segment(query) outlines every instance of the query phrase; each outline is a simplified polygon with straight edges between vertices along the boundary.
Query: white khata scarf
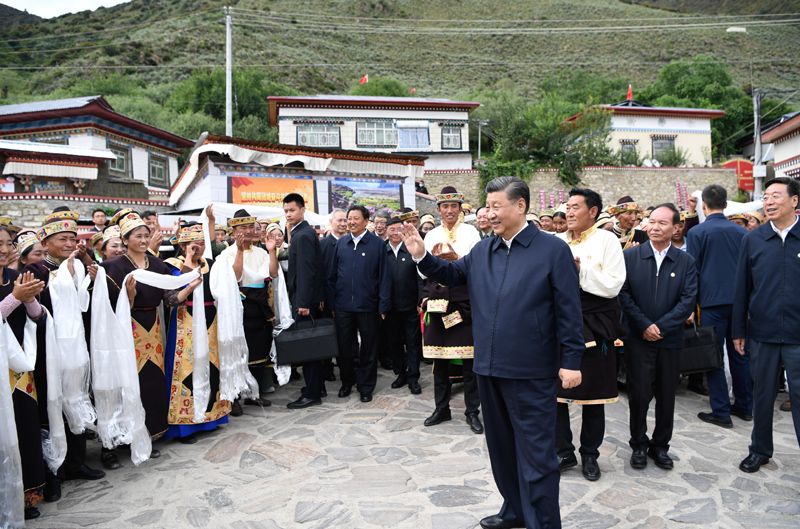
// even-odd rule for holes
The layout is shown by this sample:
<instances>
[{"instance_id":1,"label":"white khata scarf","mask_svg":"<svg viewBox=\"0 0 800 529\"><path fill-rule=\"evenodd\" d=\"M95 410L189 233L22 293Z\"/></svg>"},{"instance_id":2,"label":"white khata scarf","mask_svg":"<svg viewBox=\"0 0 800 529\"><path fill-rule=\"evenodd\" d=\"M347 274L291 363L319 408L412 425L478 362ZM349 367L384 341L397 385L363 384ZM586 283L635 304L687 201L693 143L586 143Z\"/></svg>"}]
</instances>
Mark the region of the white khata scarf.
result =
<instances>
[{"instance_id":1,"label":"white khata scarf","mask_svg":"<svg viewBox=\"0 0 800 529\"><path fill-rule=\"evenodd\" d=\"M29 318L25 324L24 346L20 346L13 332L7 322L0 323L0 528L24 528L24 511L25 503L22 473L12 396L9 378L9 369L20 373L34 370L36 359L36 325ZM65 443L62 460L66 452Z\"/></svg>"},{"instance_id":2,"label":"white khata scarf","mask_svg":"<svg viewBox=\"0 0 800 529\"><path fill-rule=\"evenodd\" d=\"M104 446L110 449L122 444L130 444L132 461L136 466L149 458L152 447L150 436L145 426L145 413L141 400L128 294L123 282L131 275L138 282L166 290L174 290L184 286L200 276L199 269L180 276L170 276L142 270L133 270L122 283L115 312L111 307L105 270L99 266L92 298L92 323L91 344L93 364L93 386L97 411L97 427L99 436ZM199 409L202 413L206 409L209 395L207 329L206 331L204 315L194 319L193 334L195 338L195 365L206 364L205 380L201 379L202 373L194 380L195 396L195 421ZM203 287L198 285L193 294L194 305L203 308ZM202 349L203 339L197 340L198 336L205 336L205 353ZM197 354L206 356L204 362Z\"/></svg>"}]
</instances>

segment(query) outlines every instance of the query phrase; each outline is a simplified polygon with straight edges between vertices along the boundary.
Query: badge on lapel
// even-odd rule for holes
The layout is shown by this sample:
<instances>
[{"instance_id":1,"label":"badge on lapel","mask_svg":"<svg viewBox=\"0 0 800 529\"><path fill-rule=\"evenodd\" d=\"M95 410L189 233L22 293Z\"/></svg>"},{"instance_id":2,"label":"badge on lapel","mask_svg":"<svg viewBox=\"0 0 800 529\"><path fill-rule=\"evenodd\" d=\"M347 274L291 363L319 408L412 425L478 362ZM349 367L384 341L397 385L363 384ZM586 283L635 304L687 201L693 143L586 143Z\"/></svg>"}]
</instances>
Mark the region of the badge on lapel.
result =
<instances>
[{"instance_id":1,"label":"badge on lapel","mask_svg":"<svg viewBox=\"0 0 800 529\"><path fill-rule=\"evenodd\" d=\"M675 277L675 273L673 271L670 275L671 277Z\"/></svg>"}]
</instances>

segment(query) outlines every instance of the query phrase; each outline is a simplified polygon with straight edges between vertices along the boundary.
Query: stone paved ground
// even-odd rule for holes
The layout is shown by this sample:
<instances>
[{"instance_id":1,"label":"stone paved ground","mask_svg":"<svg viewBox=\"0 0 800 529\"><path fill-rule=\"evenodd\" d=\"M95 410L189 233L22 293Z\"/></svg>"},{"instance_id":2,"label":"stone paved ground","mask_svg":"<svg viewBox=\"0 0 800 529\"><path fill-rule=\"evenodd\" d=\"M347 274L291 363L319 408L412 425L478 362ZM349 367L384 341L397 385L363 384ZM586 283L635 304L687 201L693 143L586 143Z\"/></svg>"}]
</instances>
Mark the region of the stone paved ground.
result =
<instances>
[{"instance_id":1,"label":"stone paved ground","mask_svg":"<svg viewBox=\"0 0 800 529\"><path fill-rule=\"evenodd\" d=\"M422 423L432 410L433 392L431 374L423 375L421 396L389 388L393 376L380 369L378 386L373 403L360 404L357 394L346 399L337 399L338 383L327 383L330 395L321 406L293 412L284 405L297 397L302 381L292 382L272 395L273 406L264 410L246 406L246 414L214 432L202 435L194 446L166 440L156 443L163 455L136 468L124 457L123 467L97 482L77 481L64 483L61 502L41 505L42 517L29 523L30 528L106 527L115 528L221 528L242 529L405 528L464 529L475 527L481 517L496 513L502 501L493 481L484 437L472 434L462 419L464 406L460 388L454 393L452 422L425 429ZM678 396L672 457L677 461L671 473L650 465L643 472L630 468L626 400L607 407L607 431L600 461L603 477L595 484L584 480L578 468L566 471L561 480L561 508L564 527L585 529L682 527L768 529L800 526L800 462L790 414L775 410L775 458L757 474L743 474L736 466L747 453L750 425L734 418L734 430L725 430L696 420L697 411L707 411L707 399L686 391L682 384ZM99 445L90 442L89 463L99 468ZM578 407L573 410L573 430L578 431Z\"/></svg>"}]
</instances>

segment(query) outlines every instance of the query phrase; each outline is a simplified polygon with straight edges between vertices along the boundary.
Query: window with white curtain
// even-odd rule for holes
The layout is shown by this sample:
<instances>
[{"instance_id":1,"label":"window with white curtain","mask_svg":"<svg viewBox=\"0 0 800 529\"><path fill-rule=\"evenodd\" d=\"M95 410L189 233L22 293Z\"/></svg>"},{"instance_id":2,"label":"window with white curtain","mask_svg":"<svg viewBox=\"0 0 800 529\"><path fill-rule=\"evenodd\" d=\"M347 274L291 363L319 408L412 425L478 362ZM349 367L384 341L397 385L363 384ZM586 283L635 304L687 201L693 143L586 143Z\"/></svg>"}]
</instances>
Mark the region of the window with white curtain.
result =
<instances>
[{"instance_id":1,"label":"window with white curtain","mask_svg":"<svg viewBox=\"0 0 800 529\"><path fill-rule=\"evenodd\" d=\"M442 127L442 149L454 149L461 150L461 127Z\"/></svg>"},{"instance_id":2,"label":"window with white curtain","mask_svg":"<svg viewBox=\"0 0 800 529\"><path fill-rule=\"evenodd\" d=\"M398 145L400 149L429 149L429 142L428 127L424 128L402 128L398 129L399 145Z\"/></svg>"}]
</instances>

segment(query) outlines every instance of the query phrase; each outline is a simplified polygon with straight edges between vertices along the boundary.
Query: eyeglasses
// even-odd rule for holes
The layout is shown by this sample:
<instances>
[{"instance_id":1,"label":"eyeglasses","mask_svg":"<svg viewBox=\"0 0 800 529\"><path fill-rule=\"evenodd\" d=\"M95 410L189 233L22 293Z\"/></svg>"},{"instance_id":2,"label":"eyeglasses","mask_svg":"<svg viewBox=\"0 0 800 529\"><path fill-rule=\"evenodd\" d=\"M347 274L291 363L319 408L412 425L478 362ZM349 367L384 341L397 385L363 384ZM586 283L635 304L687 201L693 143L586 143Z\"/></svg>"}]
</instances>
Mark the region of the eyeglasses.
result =
<instances>
[{"instance_id":1,"label":"eyeglasses","mask_svg":"<svg viewBox=\"0 0 800 529\"><path fill-rule=\"evenodd\" d=\"M788 196L787 194L781 193L770 193L772 194L767 194L763 195L762 200L770 199L774 201L779 201L784 197Z\"/></svg>"}]
</instances>

